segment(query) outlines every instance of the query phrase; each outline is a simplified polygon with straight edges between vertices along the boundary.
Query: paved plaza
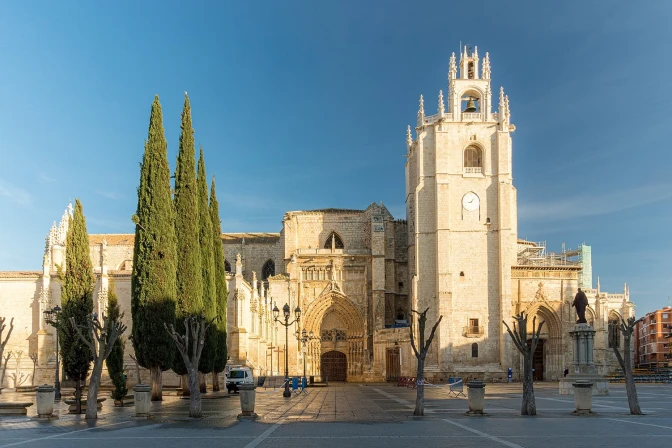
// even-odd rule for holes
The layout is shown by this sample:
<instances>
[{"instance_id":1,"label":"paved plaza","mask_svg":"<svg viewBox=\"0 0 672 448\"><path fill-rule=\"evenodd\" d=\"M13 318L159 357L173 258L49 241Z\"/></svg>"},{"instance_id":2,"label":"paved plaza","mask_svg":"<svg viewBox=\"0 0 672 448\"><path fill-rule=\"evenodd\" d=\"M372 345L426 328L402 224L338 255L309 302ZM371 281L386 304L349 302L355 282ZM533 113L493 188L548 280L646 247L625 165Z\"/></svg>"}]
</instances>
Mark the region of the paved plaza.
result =
<instances>
[{"instance_id":1,"label":"paved plaza","mask_svg":"<svg viewBox=\"0 0 672 448\"><path fill-rule=\"evenodd\" d=\"M211 392L203 400L204 419L188 419L188 400L168 395L162 403L152 403L152 419L136 419L132 407L116 408L107 400L95 423L88 422L81 416L67 414L65 404L58 404L60 418L47 423L34 421L35 406L30 407L28 416L0 417L0 448L17 446L55 448L76 446L101 448L138 447L192 447L200 445L242 447L369 447L480 447L632 447L645 446L649 448L672 446L672 384L639 384L638 389L644 416L629 415L624 385L610 385L610 396L594 397L594 416L578 417L571 415L574 397L557 395L558 383L535 383L538 413L536 417L520 417L521 384L487 384L486 389L486 417L466 416L467 399L450 395L447 386L426 387L426 416L412 417L416 390L385 384L331 384L327 387L308 389L308 393L285 399L279 389L258 389L256 410L260 417L255 421L238 421L235 416L240 412L238 396ZM32 396L10 392L0 395L0 401L30 401Z\"/></svg>"}]
</instances>

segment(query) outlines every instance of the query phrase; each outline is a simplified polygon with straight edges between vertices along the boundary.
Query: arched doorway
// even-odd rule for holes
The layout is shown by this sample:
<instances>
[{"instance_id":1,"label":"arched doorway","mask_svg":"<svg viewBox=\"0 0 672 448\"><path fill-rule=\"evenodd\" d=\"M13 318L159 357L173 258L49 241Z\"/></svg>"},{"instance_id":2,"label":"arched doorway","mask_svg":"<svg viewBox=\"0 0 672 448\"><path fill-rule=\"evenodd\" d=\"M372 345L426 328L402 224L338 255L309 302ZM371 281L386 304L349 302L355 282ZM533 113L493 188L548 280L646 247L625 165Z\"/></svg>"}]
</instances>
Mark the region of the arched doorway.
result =
<instances>
[{"instance_id":1,"label":"arched doorway","mask_svg":"<svg viewBox=\"0 0 672 448\"><path fill-rule=\"evenodd\" d=\"M540 321L544 321L544 325L540 334L540 338L533 356L533 376L535 381L551 380L555 380L562 376L562 372L566 366L565 354L563 348L562 335L560 327L560 319L558 318L557 313L546 304L538 305L536 304L528 308L528 335L532 335L534 318L536 317L536 324L538 325Z\"/></svg>"},{"instance_id":2,"label":"arched doorway","mask_svg":"<svg viewBox=\"0 0 672 448\"><path fill-rule=\"evenodd\" d=\"M321 376L329 381L347 381L347 358L345 354L338 351L328 351L321 355Z\"/></svg>"}]
</instances>

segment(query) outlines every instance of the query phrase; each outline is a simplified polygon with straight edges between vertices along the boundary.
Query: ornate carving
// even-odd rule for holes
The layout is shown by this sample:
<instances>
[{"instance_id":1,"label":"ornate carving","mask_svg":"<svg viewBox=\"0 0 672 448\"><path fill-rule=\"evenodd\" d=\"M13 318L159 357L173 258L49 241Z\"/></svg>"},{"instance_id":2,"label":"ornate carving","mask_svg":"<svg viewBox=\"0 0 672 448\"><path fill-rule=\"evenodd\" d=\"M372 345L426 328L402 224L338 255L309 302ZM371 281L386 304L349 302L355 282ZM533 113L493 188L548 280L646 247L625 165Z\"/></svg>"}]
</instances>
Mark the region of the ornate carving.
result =
<instances>
[{"instance_id":1,"label":"ornate carving","mask_svg":"<svg viewBox=\"0 0 672 448\"><path fill-rule=\"evenodd\" d=\"M457 72L456 63L455 53L453 52L450 58L449 65L449 79L455 79L456 77Z\"/></svg>"},{"instance_id":2,"label":"ornate carving","mask_svg":"<svg viewBox=\"0 0 672 448\"><path fill-rule=\"evenodd\" d=\"M424 108L424 99L422 95L420 95L419 106L419 108L417 118L417 126L420 126L419 127L424 125L424 119L425 115Z\"/></svg>"},{"instance_id":3,"label":"ornate carving","mask_svg":"<svg viewBox=\"0 0 672 448\"><path fill-rule=\"evenodd\" d=\"M440 90L438 101L438 111L440 115L443 115L445 111L444 103L444 99L442 90Z\"/></svg>"}]
</instances>

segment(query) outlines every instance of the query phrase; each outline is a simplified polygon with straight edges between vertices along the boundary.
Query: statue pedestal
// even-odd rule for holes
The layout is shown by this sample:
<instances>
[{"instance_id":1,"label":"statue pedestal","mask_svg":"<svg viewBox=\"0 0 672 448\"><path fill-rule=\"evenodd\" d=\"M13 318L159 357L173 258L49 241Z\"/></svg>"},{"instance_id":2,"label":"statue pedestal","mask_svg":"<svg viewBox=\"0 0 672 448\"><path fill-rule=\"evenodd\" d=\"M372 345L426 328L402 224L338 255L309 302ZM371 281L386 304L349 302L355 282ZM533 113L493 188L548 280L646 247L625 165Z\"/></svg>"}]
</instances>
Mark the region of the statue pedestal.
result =
<instances>
[{"instance_id":1,"label":"statue pedestal","mask_svg":"<svg viewBox=\"0 0 672 448\"><path fill-rule=\"evenodd\" d=\"M574 390L573 383L579 381L588 381L592 383L592 395L609 395L608 380L597 373L597 367L595 366L593 354L595 330L589 325L584 323L575 324L574 330L569 332L572 341L573 355L573 362L570 368L567 377L561 378L559 384L559 394L564 395L574 395Z\"/></svg>"}]
</instances>

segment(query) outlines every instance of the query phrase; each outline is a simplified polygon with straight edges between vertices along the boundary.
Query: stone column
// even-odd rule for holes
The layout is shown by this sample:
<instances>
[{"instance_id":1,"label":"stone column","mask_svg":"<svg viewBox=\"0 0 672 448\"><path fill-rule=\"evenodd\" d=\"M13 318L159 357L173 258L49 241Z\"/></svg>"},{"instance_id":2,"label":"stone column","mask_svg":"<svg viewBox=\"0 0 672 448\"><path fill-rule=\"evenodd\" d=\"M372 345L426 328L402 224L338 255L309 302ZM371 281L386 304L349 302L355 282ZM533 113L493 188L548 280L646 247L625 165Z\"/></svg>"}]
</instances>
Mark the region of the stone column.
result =
<instances>
[{"instance_id":1,"label":"stone column","mask_svg":"<svg viewBox=\"0 0 672 448\"><path fill-rule=\"evenodd\" d=\"M604 395L608 395L608 381L597 373L597 369L594 360L594 339L595 331L590 325L583 323L577 323L569 334L572 339L573 355L574 362L570 368L570 372L567 377L561 378L559 388L559 393L569 395L574 394L577 389L572 384L581 381L583 385L587 380L591 385L592 394Z\"/></svg>"}]
</instances>

